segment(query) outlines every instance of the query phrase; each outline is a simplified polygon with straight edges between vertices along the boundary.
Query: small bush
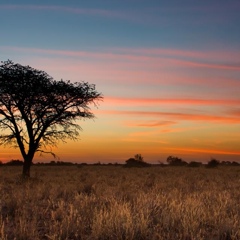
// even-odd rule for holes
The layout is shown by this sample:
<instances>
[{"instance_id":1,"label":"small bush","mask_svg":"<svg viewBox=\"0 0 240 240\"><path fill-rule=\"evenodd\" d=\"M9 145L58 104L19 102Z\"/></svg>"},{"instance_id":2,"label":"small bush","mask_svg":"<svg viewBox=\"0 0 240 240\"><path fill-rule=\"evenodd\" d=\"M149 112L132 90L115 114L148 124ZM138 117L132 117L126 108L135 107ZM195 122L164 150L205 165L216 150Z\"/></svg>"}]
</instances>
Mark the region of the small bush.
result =
<instances>
[{"instance_id":1,"label":"small bush","mask_svg":"<svg viewBox=\"0 0 240 240\"><path fill-rule=\"evenodd\" d=\"M189 167L199 167L203 164L201 162L197 162L193 161L189 163L188 166Z\"/></svg>"},{"instance_id":2,"label":"small bush","mask_svg":"<svg viewBox=\"0 0 240 240\"><path fill-rule=\"evenodd\" d=\"M23 165L23 161L19 160L12 160L6 163L5 164L5 165L14 166L22 166Z\"/></svg>"},{"instance_id":3,"label":"small bush","mask_svg":"<svg viewBox=\"0 0 240 240\"><path fill-rule=\"evenodd\" d=\"M127 160L125 165L123 166L126 167L149 167L150 165L150 164L145 162L144 160L143 162L143 156L142 158L141 154L136 154L134 158L130 158Z\"/></svg>"},{"instance_id":4,"label":"small bush","mask_svg":"<svg viewBox=\"0 0 240 240\"><path fill-rule=\"evenodd\" d=\"M170 156L167 158L167 163L168 161L169 165L174 166L186 166L187 164L188 163L184 161L180 158L172 156Z\"/></svg>"},{"instance_id":5,"label":"small bush","mask_svg":"<svg viewBox=\"0 0 240 240\"><path fill-rule=\"evenodd\" d=\"M233 161L232 163L231 161L231 166L239 166L240 164L237 162Z\"/></svg>"},{"instance_id":6,"label":"small bush","mask_svg":"<svg viewBox=\"0 0 240 240\"><path fill-rule=\"evenodd\" d=\"M207 167L210 168L215 168L219 166L220 163L221 162L213 158L208 162Z\"/></svg>"}]
</instances>

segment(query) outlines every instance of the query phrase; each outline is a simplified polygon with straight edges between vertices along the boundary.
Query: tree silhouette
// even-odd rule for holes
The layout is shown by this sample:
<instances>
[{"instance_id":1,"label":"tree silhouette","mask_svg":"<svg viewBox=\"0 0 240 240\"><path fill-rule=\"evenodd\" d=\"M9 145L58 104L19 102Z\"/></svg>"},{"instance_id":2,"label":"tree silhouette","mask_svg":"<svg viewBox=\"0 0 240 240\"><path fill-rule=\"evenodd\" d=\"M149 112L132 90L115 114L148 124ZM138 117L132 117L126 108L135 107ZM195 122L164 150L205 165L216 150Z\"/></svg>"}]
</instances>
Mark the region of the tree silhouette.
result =
<instances>
[{"instance_id":1,"label":"tree silhouette","mask_svg":"<svg viewBox=\"0 0 240 240\"><path fill-rule=\"evenodd\" d=\"M211 160L207 163L207 167L210 168L215 168L219 166L220 165L220 161L215 159L216 158L211 158Z\"/></svg>"},{"instance_id":2,"label":"tree silhouette","mask_svg":"<svg viewBox=\"0 0 240 240\"><path fill-rule=\"evenodd\" d=\"M136 154L134 157L134 158L136 161L140 161L143 162L143 158L141 154Z\"/></svg>"},{"instance_id":3,"label":"tree silhouette","mask_svg":"<svg viewBox=\"0 0 240 240\"><path fill-rule=\"evenodd\" d=\"M82 127L77 124L76 120L88 118L89 119L94 117L89 106L91 104L97 105L98 100L102 100L102 95L95 90L95 85L84 82L71 83L70 81L56 81L45 72L31 67L13 63L9 60L4 62L0 66L0 128L5 134L0 134L0 144L9 144L20 149L24 161L23 168L23 177L30 177L30 167L33 159L36 152L49 153L53 154L49 147L54 146L60 141L64 141L68 139L76 140Z\"/></svg>"},{"instance_id":4,"label":"tree silhouette","mask_svg":"<svg viewBox=\"0 0 240 240\"><path fill-rule=\"evenodd\" d=\"M169 165L174 166L183 166L187 165L187 162L184 161L180 158L172 156L170 156L167 158L167 163L168 161Z\"/></svg>"},{"instance_id":5,"label":"tree silhouette","mask_svg":"<svg viewBox=\"0 0 240 240\"><path fill-rule=\"evenodd\" d=\"M123 166L125 167L149 167L150 165L150 164L145 162L143 159L142 155L141 154L137 154L133 157L135 158L130 158L127 160L126 161L126 165Z\"/></svg>"}]
</instances>

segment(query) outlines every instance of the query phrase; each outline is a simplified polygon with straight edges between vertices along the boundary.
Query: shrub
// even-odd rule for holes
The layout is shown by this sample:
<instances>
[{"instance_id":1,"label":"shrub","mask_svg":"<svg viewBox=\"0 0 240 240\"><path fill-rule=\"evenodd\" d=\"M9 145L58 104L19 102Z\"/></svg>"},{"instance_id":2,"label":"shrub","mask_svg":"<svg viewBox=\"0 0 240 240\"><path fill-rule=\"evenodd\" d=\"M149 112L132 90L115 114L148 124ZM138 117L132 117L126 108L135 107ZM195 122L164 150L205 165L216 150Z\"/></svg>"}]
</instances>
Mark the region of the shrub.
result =
<instances>
[{"instance_id":1,"label":"shrub","mask_svg":"<svg viewBox=\"0 0 240 240\"><path fill-rule=\"evenodd\" d=\"M187 165L190 167L199 167L203 164L200 162L192 161Z\"/></svg>"},{"instance_id":2,"label":"shrub","mask_svg":"<svg viewBox=\"0 0 240 240\"><path fill-rule=\"evenodd\" d=\"M222 161L220 164L224 166L231 166L232 163L229 161Z\"/></svg>"},{"instance_id":3,"label":"shrub","mask_svg":"<svg viewBox=\"0 0 240 240\"><path fill-rule=\"evenodd\" d=\"M22 166L23 165L23 161L19 160L12 160L8 162L4 165L15 166Z\"/></svg>"},{"instance_id":4,"label":"shrub","mask_svg":"<svg viewBox=\"0 0 240 240\"><path fill-rule=\"evenodd\" d=\"M187 162L184 161L180 158L172 156L170 156L167 158L167 163L168 161L169 165L174 166L183 166L187 165Z\"/></svg>"},{"instance_id":5,"label":"shrub","mask_svg":"<svg viewBox=\"0 0 240 240\"><path fill-rule=\"evenodd\" d=\"M146 167L150 166L150 164L145 162L144 160L143 162L143 156L142 158L141 154L136 154L134 158L130 158L127 160L126 161L126 165L125 163L124 167Z\"/></svg>"},{"instance_id":6,"label":"shrub","mask_svg":"<svg viewBox=\"0 0 240 240\"><path fill-rule=\"evenodd\" d=\"M134 157L134 158L136 161L140 161L143 162L143 158L141 154L136 154Z\"/></svg>"},{"instance_id":7,"label":"shrub","mask_svg":"<svg viewBox=\"0 0 240 240\"><path fill-rule=\"evenodd\" d=\"M218 166L220 163L221 162L213 158L208 162L207 167L210 168L214 168L218 167Z\"/></svg>"},{"instance_id":8,"label":"shrub","mask_svg":"<svg viewBox=\"0 0 240 240\"><path fill-rule=\"evenodd\" d=\"M239 166L240 164L237 162L233 161L232 163L231 161L231 166Z\"/></svg>"}]
</instances>

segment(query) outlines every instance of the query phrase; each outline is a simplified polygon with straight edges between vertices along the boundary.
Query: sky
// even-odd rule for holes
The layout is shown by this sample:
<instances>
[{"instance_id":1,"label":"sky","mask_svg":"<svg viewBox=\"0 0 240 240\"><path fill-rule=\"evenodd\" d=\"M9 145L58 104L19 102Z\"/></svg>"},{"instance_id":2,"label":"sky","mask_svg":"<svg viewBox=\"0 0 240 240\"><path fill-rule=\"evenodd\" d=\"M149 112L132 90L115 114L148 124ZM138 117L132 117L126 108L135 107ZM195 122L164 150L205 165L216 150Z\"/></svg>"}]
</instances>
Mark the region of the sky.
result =
<instances>
[{"instance_id":1,"label":"sky","mask_svg":"<svg viewBox=\"0 0 240 240\"><path fill-rule=\"evenodd\" d=\"M136 154L142 154L145 161L153 163L165 162L168 156L177 156L188 162L193 161L208 162L212 157L222 161L240 161L240 7L239 0L131 0L64 0L33 1L27 0L0 0L0 61L10 60L45 71L56 80L85 81L96 85L96 89L103 94L104 98L97 108L92 105L92 110L96 116L95 120L78 121L83 130L78 141L59 142L58 147L53 149L61 161L83 162L122 163ZM22 159L18 149L0 146L0 160ZM52 160L51 156L40 156L36 154L34 162L42 162Z\"/></svg>"}]
</instances>

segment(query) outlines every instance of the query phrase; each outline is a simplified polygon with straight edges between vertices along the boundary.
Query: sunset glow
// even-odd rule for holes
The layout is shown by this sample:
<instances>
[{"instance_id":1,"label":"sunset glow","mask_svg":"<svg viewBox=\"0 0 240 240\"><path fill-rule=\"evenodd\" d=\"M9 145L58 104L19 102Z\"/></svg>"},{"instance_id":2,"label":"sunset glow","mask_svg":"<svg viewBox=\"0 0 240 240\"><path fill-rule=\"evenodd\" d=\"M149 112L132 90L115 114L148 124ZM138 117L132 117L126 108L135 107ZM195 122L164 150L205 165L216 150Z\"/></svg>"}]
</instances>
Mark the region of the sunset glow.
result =
<instances>
[{"instance_id":1,"label":"sunset glow","mask_svg":"<svg viewBox=\"0 0 240 240\"><path fill-rule=\"evenodd\" d=\"M182 1L180 6L177 1L138 1L119 1L115 4L110 0L96 1L44 1L33 3L28 0L9 2L4 0L0 4L0 24L3 35L0 40L0 61L10 60L45 71L56 80L86 81L95 84L97 90L103 94L104 98L97 107L91 106L96 118L92 120L79 122L82 128L79 141L63 143L59 142L58 147L53 149L61 161L84 162L121 163L138 153L142 154L145 160L152 163L165 162L169 155L179 156L186 161L197 161L208 162L212 157L223 161L240 161L240 33L239 29L240 19L240 1ZM18 149L1 146L0 162L14 159L22 159ZM42 162L52 160L52 156L36 154L34 162Z\"/></svg>"}]
</instances>

